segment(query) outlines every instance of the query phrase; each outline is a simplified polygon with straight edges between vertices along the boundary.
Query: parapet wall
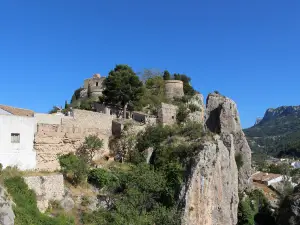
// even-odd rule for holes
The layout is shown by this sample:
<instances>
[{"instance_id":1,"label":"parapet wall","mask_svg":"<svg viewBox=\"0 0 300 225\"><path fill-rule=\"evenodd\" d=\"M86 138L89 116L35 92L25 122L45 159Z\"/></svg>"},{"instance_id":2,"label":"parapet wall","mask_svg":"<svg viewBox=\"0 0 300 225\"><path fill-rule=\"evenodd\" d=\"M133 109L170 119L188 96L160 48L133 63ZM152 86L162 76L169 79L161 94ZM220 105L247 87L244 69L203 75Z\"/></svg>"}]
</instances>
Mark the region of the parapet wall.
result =
<instances>
[{"instance_id":1,"label":"parapet wall","mask_svg":"<svg viewBox=\"0 0 300 225\"><path fill-rule=\"evenodd\" d=\"M184 96L183 86L183 82L179 80L166 80L165 83L165 92L166 98L171 99L171 100L175 97L181 98L180 97Z\"/></svg>"},{"instance_id":2,"label":"parapet wall","mask_svg":"<svg viewBox=\"0 0 300 225\"><path fill-rule=\"evenodd\" d=\"M102 129L90 127L81 127L64 125L60 125L38 124L37 131L35 135L34 146L35 151L36 149L36 155L37 163L36 168L39 170L55 171L55 170L59 169L59 164L57 158L59 154L65 154L76 151L84 141L86 136L93 135L97 135L101 139L103 139L104 145L101 151L95 157L96 160L109 152L108 143L110 134L105 133Z\"/></svg>"},{"instance_id":3,"label":"parapet wall","mask_svg":"<svg viewBox=\"0 0 300 225\"><path fill-rule=\"evenodd\" d=\"M113 116L101 113L84 110L75 109L73 110L74 118L70 119L63 118L62 121L62 125L69 127L88 128L95 128L99 129L102 133L105 133L109 135L111 134L112 121L114 118Z\"/></svg>"}]
</instances>

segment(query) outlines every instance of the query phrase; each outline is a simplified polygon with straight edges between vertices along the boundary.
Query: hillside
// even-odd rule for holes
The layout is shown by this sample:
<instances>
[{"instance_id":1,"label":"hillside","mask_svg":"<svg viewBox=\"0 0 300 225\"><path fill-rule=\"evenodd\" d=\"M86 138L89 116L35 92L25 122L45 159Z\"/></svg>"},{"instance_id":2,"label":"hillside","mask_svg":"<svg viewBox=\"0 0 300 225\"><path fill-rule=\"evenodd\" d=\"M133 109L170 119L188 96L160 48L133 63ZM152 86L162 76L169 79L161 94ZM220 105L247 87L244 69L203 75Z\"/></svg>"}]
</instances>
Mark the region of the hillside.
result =
<instances>
[{"instance_id":1,"label":"hillside","mask_svg":"<svg viewBox=\"0 0 300 225\"><path fill-rule=\"evenodd\" d=\"M282 106L275 109L272 108L267 110L262 120L257 123L252 127L244 130L248 140L250 146L253 152L258 153L265 153L269 155L280 156L295 156L300 157L300 106Z\"/></svg>"}]
</instances>

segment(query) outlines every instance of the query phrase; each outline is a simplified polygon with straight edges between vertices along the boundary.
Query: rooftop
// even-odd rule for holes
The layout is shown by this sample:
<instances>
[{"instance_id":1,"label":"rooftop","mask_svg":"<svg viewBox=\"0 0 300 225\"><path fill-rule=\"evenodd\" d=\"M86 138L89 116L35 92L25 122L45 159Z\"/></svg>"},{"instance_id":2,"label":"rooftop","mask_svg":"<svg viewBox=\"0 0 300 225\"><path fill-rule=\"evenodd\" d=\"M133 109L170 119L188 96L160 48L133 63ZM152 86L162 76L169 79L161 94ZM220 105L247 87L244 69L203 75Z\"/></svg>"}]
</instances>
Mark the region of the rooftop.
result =
<instances>
[{"instance_id":1,"label":"rooftop","mask_svg":"<svg viewBox=\"0 0 300 225\"><path fill-rule=\"evenodd\" d=\"M277 178L283 176L280 174L266 173L262 172L258 172L252 175L252 180L255 181L261 181L261 182L265 181L269 181Z\"/></svg>"},{"instance_id":2,"label":"rooftop","mask_svg":"<svg viewBox=\"0 0 300 225\"><path fill-rule=\"evenodd\" d=\"M33 117L34 115L34 111L26 109L18 108L10 106L2 105L0 105L0 109L1 109L10 113L17 116L22 116Z\"/></svg>"}]
</instances>

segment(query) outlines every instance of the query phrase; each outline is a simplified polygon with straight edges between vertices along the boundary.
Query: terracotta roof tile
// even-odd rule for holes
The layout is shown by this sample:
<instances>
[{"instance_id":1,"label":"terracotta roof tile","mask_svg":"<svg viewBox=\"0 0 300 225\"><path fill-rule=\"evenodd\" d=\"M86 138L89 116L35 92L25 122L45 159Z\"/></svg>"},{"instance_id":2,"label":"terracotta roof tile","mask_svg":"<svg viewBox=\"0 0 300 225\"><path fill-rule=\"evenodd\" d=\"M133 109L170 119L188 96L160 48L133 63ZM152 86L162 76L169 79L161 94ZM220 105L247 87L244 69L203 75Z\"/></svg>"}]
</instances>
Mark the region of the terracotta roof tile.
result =
<instances>
[{"instance_id":1,"label":"terracotta roof tile","mask_svg":"<svg viewBox=\"0 0 300 225\"><path fill-rule=\"evenodd\" d=\"M34 115L34 111L26 109L16 108L11 106L1 105L0 104L0 109L1 109L10 113L17 116L22 116L33 117Z\"/></svg>"},{"instance_id":2,"label":"terracotta roof tile","mask_svg":"<svg viewBox=\"0 0 300 225\"><path fill-rule=\"evenodd\" d=\"M279 174L268 173L259 172L252 175L252 180L255 181L269 181L271 180L279 177L283 175Z\"/></svg>"}]
</instances>

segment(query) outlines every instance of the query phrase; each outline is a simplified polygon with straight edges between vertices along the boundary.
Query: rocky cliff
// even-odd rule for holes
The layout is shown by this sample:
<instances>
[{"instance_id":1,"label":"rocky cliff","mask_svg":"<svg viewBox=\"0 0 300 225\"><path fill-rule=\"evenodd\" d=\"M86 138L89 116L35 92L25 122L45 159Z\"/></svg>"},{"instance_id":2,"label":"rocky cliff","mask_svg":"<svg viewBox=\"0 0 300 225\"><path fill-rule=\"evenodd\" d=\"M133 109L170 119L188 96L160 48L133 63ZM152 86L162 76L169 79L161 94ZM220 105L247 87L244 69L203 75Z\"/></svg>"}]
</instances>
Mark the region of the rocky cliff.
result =
<instances>
[{"instance_id":1,"label":"rocky cliff","mask_svg":"<svg viewBox=\"0 0 300 225\"><path fill-rule=\"evenodd\" d=\"M298 185L299 186L295 187L293 194L292 194L285 198L280 208L277 225L299 225L300 223L300 186Z\"/></svg>"},{"instance_id":2,"label":"rocky cliff","mask_svg":"<svg viewBox=\"0 0 300 225\"><path fill-rule=\"evenodd\" d=\"M3 225L12 225L14 224L14 220L15 216L12 207L14 203L10 200L7 193L4 188L0 186L0 224Z\"/></svg>"},{"instance_id":3,"label":"rocky cliff","mask_svg":"<svg viewBox=\"0 0 300 225\"><path fill-rule=\"evenodd\" d=\"M198 224L205 225L237 225L238 190L242 191L250 186L249 180L251 173L251 151L241 128L240 121L236 105L232 100L218 94L210 94L207 99L206 110L206 126L209 131L213 133L213 141L208 141L204 143L203 147L196 158L195 163L191 171L190 179L182 191L185 206L182 220L182 224L189 225L194 225ZM236 159L239 154L240 161L236 163Z\"/></svg>"}]
</instances>

